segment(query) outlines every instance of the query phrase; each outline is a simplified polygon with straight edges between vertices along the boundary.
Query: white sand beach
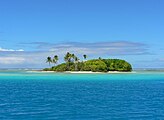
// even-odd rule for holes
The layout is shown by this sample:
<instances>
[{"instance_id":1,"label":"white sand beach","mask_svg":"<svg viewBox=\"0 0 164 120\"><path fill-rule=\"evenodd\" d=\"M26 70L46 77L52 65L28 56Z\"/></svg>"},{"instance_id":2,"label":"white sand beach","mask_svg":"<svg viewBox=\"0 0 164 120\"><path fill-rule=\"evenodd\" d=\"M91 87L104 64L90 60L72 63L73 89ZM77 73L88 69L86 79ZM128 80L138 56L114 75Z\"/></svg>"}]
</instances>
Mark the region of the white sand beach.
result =
<instances>
[{"instance_id":1,"label":"white sand beach","mask_svg":"<svg viewBox=\"0 0 164 120\"><path fill-rule=\"evenodd\" d=\"M135 72L127 72L113 71L103 72L99 72L85 71L66 71L62 72L50 71L49 71L35 70L33 71L26 71L29 72L34 72L47 73L63 73L76 74L122 74L133 73Z\"/></svg>"}]
</instances>

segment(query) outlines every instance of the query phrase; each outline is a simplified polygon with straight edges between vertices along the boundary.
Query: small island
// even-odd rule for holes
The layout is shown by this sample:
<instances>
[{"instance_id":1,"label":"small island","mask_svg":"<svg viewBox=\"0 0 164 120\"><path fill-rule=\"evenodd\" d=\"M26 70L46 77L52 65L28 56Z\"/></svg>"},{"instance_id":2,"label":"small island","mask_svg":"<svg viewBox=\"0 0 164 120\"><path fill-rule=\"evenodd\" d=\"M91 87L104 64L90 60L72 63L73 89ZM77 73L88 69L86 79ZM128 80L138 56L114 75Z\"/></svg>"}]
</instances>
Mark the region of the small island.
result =
<instances>
[{"instance_id":1,"label":"small island","mask_svg":"<svg viewBox=\"0 0 164 120\"><path fill-rule=\"evenodd\" d=\"M97 59L85 60L87 59L87 55L83 55L83 59L84 58L81 62L80 59L74 54L72 54L68 52L67 53L64 57L64 59L65 63L63 63L56 65L58 61L59 60L57 55L54 56L53 59L51 57L47 57L47 61L46 62L50 64L52 63L55 65L52 67L43 69L43 71L49 71L64 72L68 71L77 72L91 71L92 72L108 72L112 71L123 72L131 72L132 70L132 68L131 64L124 60L118 59L103 59L100 57Z\"/></svg>"}]
</instances>

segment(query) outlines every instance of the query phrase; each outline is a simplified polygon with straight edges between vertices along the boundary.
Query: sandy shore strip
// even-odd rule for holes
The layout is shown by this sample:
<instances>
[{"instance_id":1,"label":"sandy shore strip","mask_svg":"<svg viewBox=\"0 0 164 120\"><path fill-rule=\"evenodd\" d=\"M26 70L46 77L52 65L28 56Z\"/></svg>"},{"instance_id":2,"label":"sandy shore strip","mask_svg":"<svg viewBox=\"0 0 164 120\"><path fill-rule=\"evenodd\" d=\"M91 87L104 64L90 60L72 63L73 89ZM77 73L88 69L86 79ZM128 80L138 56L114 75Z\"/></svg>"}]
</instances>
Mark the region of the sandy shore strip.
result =
<instances>
[{"instance_id":1,"label":"sandy shore strip","mask_svg":"<svg viewBox=\"0 0 164 120\"><path fill-rule=\"evenodd\" d=\"M55 71L49 71L37 70L32 70L31 71L27 71L27 72L31 72L34 73L32 72L36 73L34 72L39 73L58 73Z\"/></svg>"},{"instance_id":2,"label":"sandy shore strip","mask_svg":"<svg viewBox=\"0 0 164 120\"><path fill-rule=\"evenodd\" d=\"M64 72L67 73L80 74L123 74L121 73L125 74L130 73L134 73L132 72L123 72L115 71L103 72L99 72L85 71L68 71Z\"/></svg>"},{"instance_id":3,"label":"sandy shore strip","mask_svg":"<svg viewBox=\"0 0 164 120\"><path fill-rule=\"evenodd\" d=\"M62 73L75 74L123 74L132 73L136 73L134 71L132 72L127 72L113 71L103 72L99 72L85 71L66 71L62 72L50 71L49 71L35 70L33 71L26 71L29 72L34 72L47 73Z\"/></svg>"},{"instance_id":4,"label":"sandy shore strip","mask_svg":"<svg viewBox=\"0 0 164 120\"><path fill-rule=\"evenodd\" d=\"M98 72L86 71L66 71L63 73L67 73L80 74L93 74L96 73L94 74L99 73L104 73L102 72Z\"/></svg>"}]
</instances>

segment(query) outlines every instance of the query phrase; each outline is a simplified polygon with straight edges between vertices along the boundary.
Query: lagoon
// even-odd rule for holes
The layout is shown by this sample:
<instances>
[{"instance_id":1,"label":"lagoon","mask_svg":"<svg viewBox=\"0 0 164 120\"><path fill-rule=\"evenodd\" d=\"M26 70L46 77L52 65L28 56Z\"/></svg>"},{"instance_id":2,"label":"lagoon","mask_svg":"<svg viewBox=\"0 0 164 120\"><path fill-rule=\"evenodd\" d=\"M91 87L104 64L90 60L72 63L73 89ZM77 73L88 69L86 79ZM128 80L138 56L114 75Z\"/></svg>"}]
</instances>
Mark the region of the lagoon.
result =
<instances>
[{"instance_id":1,"label":"lagoon","mask_svg":"<svg viewBox=\"0 0 164 120\"><path fill-rule=\"evenodd\" d=\"M59 73L48 73L25 71L8 70L4 71L4 70L0 72L0 120L21 120L32 120L34 119L45 120L104 120L133 119L164 119L164 71L137 71L132 73L120 74L81 74Z\"/></svg>"}]
</instances>

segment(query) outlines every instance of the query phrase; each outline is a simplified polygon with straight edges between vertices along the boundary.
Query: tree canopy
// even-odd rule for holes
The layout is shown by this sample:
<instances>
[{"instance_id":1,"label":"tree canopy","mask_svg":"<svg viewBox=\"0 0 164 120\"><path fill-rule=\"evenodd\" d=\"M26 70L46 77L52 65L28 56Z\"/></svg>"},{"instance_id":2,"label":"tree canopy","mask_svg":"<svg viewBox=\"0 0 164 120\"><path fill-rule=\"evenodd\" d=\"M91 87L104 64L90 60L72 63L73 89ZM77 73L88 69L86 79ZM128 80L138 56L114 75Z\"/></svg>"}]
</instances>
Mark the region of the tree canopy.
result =
<instances>
[{"instance_id":1,"label":"tree canopy","mask_svg":"<svg viewBox=\"0 0 164 120\"><path fill-rule=\"evenodd\" d=\"M75 56L75 59L77 60L69 60L71 59L70 55L71 57L70 53L65 55L67 56L67 57L65 61L67 62L65 63L63 63L56 66L54 66L50 68L46 68L43 70L52 71L62 72L65 71L84 71L101 72L116 71L129 72L127 71L132 71L132 66L127 61L119 59L94 59L80 62ZM74 55L73 56L74 58Z\"/></svg>"}]
</instances>

